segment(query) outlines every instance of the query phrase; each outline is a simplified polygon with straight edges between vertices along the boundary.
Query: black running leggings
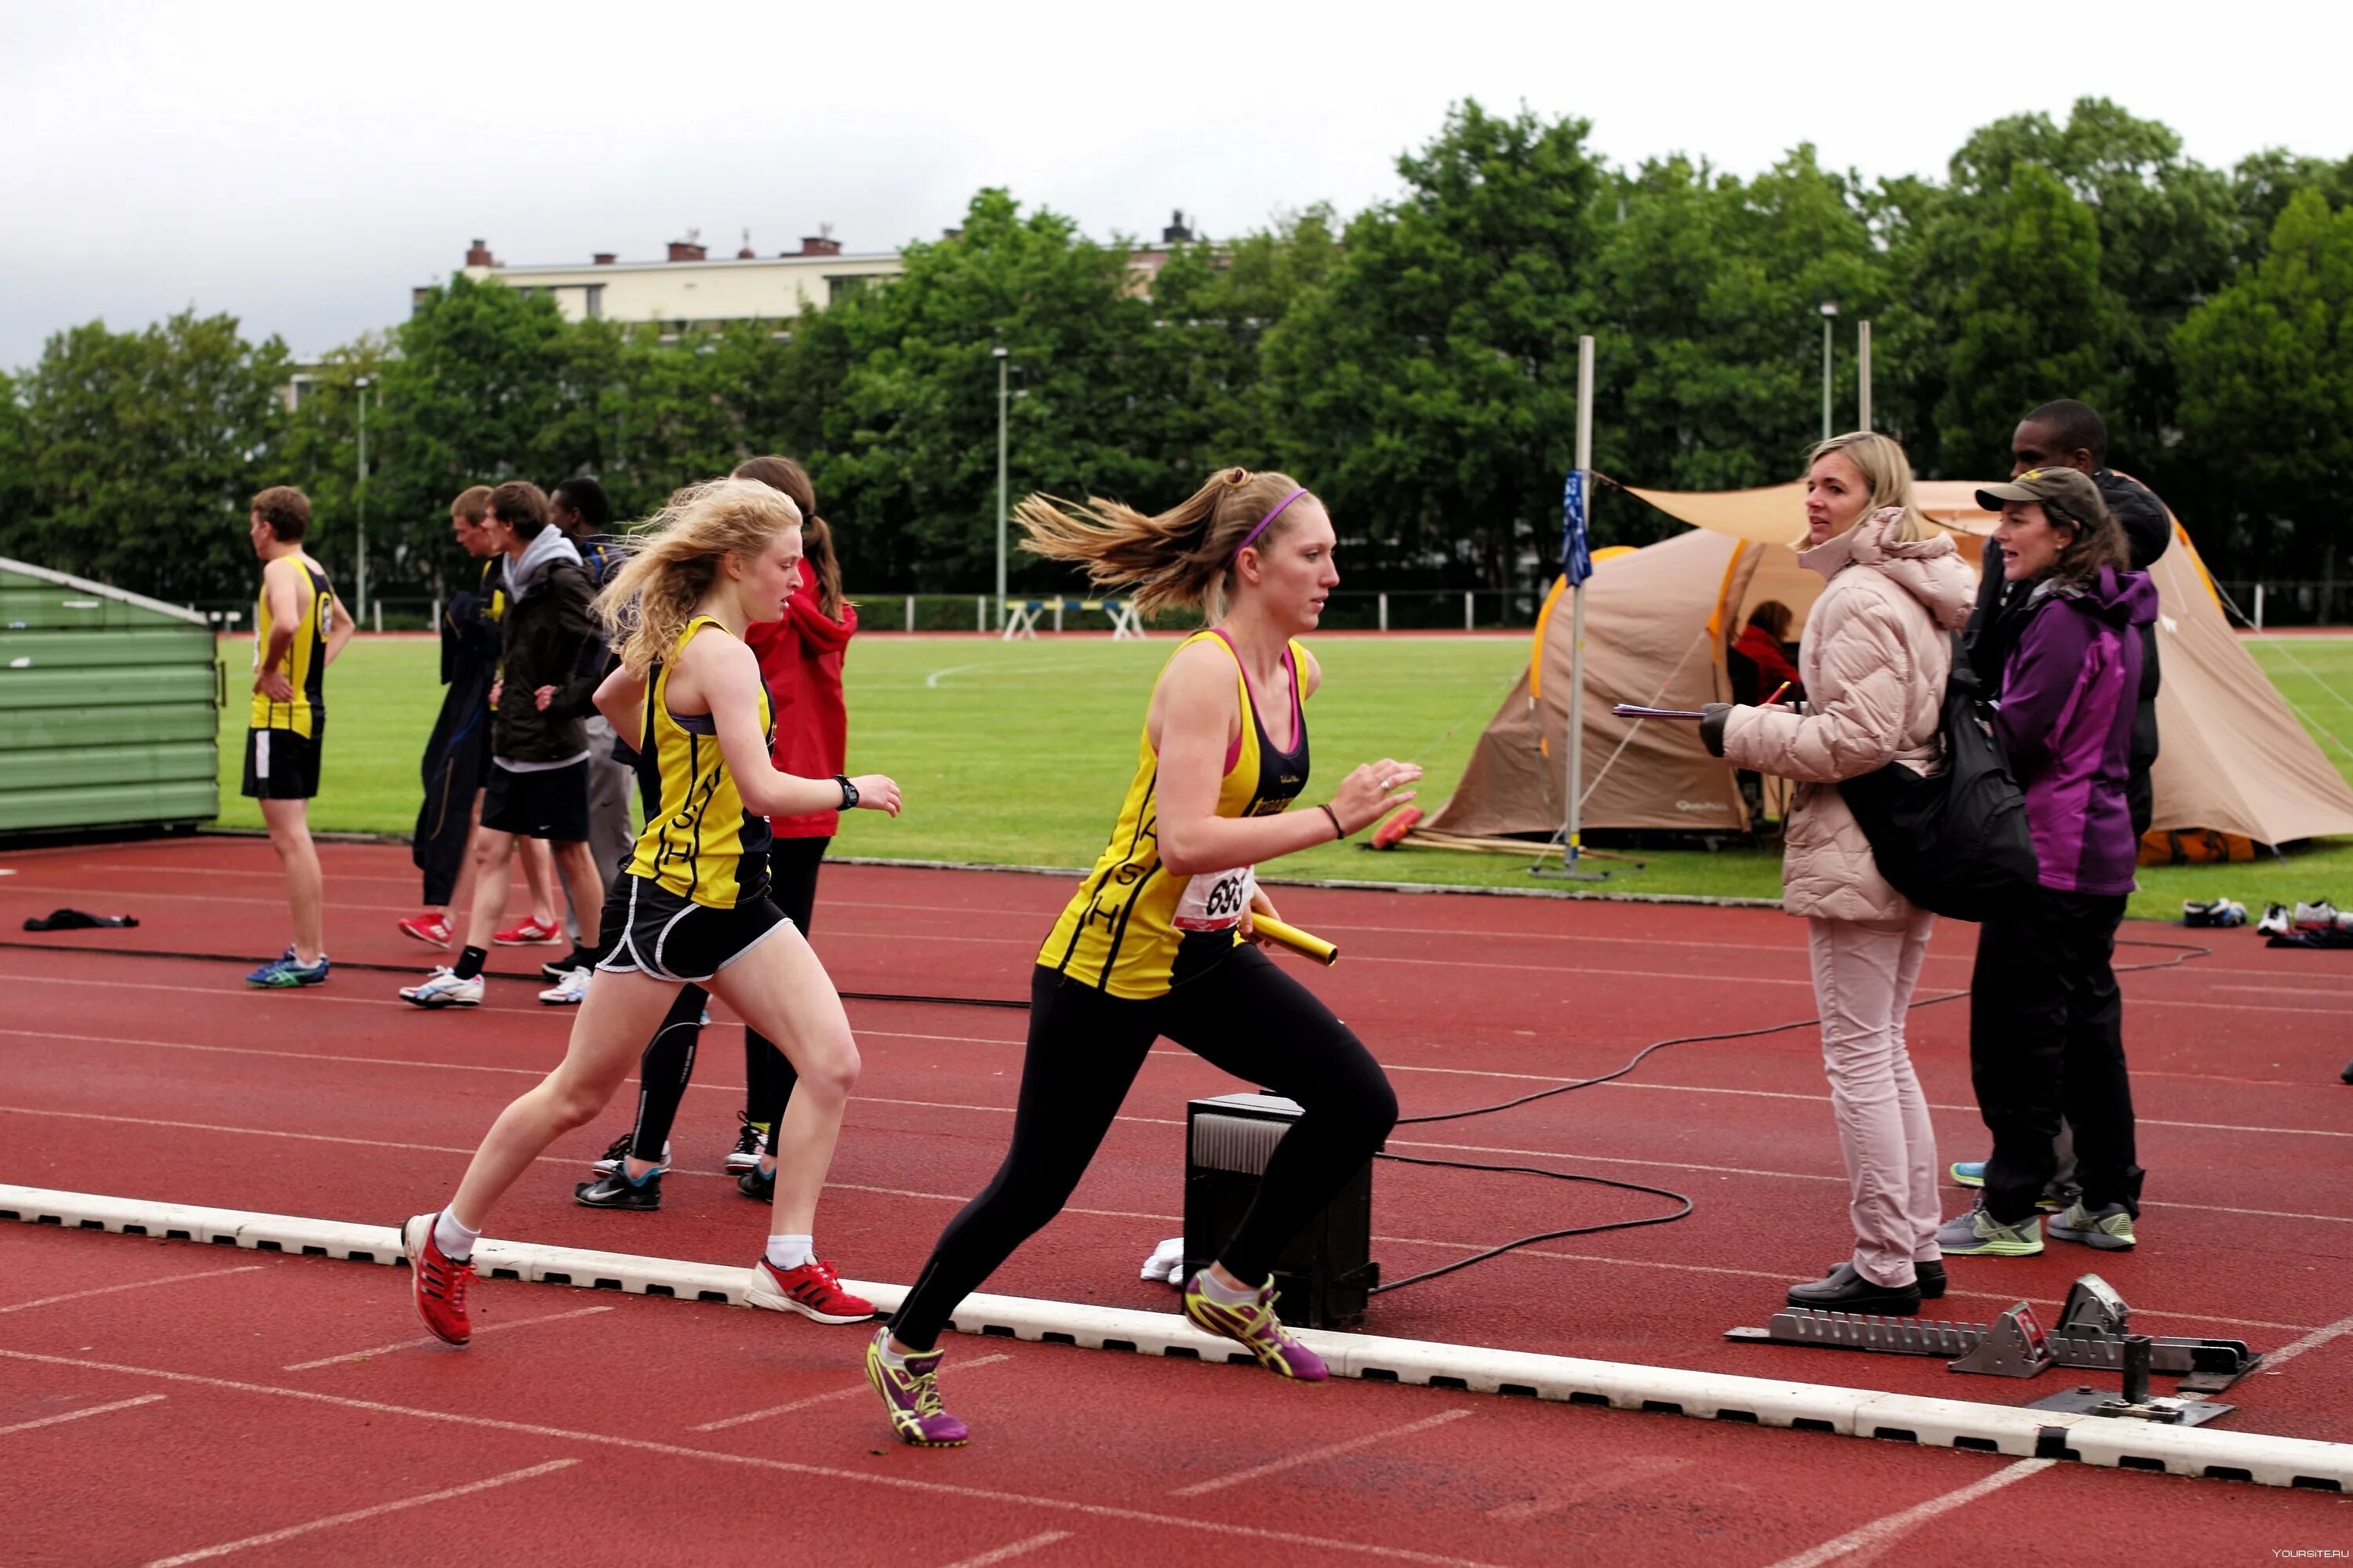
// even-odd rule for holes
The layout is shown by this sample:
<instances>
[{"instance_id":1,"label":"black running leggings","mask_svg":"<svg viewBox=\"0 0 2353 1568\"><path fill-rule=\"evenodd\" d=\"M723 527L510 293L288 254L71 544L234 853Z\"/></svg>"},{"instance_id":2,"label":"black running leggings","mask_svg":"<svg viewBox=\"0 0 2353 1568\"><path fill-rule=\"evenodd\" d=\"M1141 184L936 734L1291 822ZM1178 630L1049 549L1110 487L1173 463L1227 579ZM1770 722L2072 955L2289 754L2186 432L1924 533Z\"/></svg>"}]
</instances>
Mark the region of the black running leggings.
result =
<instances>
[{"instance_id":1,"label":"black running leggings","mask_svg":"<svg viewBox=\"0 0 2353 1568\"><path fill-rule=\"evenodd\" d=\"M1380 1147L1397 1119L1397 1099L1381 1068L1350 1030L1309 991L1254 948L1240 948L1162 999L1123 1001L1041 967L1034 970L1028 1042L1010 1149L993 1180L951 1221L892 1321L892 1335L903 1345L928 1351L957 1305L1062 1208L1092 1159L1155 1038L1165 1035L1228 1073L1299 1102L1303 1113L1273 1150L1256 1197L1218 1260L1243 1281L1265 1281L1279 1254Z\"/></svg>"},{"instance_id":2,"label":"black running leggings","mask_svg":"<svg viewBox=\"0 0 2353 1568\"><path fill-rule=\"evenodd\" d=\"M629 1153L641 1160L659 1161L692 1075L699 1040L700 1022L709 996L702 986L684 985L640 1060L640 1092ZM776 840L769 852L771 898L805 938L809 934L818 872L829 838ZM746 1025L744 1042L747 1086L745 1117L774 1130L778 1125L797 1075L779 1047Z\"/></svg>"}]
</instances>

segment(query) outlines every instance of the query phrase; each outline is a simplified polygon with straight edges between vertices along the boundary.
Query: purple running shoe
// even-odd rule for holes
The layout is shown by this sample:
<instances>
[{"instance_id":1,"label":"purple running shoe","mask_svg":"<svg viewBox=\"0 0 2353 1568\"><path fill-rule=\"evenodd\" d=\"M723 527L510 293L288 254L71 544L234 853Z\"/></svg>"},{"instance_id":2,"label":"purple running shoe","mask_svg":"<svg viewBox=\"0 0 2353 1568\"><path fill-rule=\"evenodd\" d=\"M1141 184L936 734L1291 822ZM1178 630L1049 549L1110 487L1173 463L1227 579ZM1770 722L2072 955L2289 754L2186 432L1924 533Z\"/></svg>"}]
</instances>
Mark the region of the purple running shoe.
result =
<instances>
[{"instance_id":1,"label":"purple running shoe","mask_svg":"<svg viewBox=\"0 0 2353 1568\"><path fill-rule=\"evenodd\" d=\"M890 1332L887 1326L878 1330L865 1355L868 1379L881 1397L896 1436L912 1446L961 1446L969 1440L969 1430L965 1423L943 1411L935 1376L944 1352L906 1355L899 1367L885 1359Z\"/></svg>"},{"instance_id":2,"label":"purple running shoe","mask_svg":"<svg viewBox=\"0 0 2353 1568\"><path fill-rule=\"evenodd\" d=\"M1325 1382L1329 1372L1323 1359L1285 1331L1273 1308L1277 1298L1271 1280L1261 1287L1251 1303L1237 1306L1219 1301L1202 1291L1206 1270L1186 1281L1183 1311L1187 1319L1205 1331L1230 1339L1250 1351L1265 1367L1283 1377L1307 1383Z\"/></svg>"}]
</instances>

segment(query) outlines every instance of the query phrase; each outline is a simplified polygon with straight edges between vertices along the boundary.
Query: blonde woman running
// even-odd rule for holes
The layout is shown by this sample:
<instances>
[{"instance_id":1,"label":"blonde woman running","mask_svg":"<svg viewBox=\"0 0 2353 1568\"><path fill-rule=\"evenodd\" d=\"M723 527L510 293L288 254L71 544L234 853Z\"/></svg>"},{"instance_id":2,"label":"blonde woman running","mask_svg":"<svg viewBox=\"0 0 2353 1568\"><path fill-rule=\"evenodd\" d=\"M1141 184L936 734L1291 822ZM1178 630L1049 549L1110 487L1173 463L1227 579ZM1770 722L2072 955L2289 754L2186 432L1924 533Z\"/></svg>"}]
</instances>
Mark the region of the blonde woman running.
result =
<instances>
[{"instance_id":1,"label":"blonde woman running","mask_svg":"<svg viewBox=\"0 0 2353 1568\"><path fill-rule=\"evenodd\" d=\"M1229 1073L1299 1102L1303 1113L1271 1152L1257 1197L1213 1265L1187 1282L1183 1311L1197 1327L1233 1339L1280 1376L1319 1383L1327 1368L1278 1321L1271 1272L1278 1254L1381 1145L1397 1117L1396 1098L1377 1063L1329 1009L1252 945L1252 916L1276 913L1254 882L1253 864L1365 830L1412 798L1418 766L1386 760L1355 768L1327 803L1283 815L1308 783L1306 700L1321 671L1295 638L1313 630L1335 583L1334 527L1322 503L1285 474L1223 471L1176 509L1153 517L1100 499L1075 514L1034 495L1018 511L1032 552L1084 564L1098 585L1132 595L1142 609L1201 609L1216 624L1183 642L1161 674L1148 706L1134 778L1108 845L1047 938L1033 970L1029 1034L1010 1149L994 1180L950 1224L893 1319L870 1344L867 1369L897 1434L910 1445L945 1447L968 1440L966 1424L941 1409L936 1338L958 1303L1060 1211L1092 1160L1155 1039L1164 1034Z\"/></svg>"},{"instance_id":2,"label":"blonde woman running","mask_svg":"<svg viewBox=\"0 0 2353 1568\"><path fill-rule=\"evenodd\" d=\"M814 1254L813 1215L860 1060L837 992L806 941L770 901L766 882L767 816L860 807L898 814L900 789L884 775L816 780L778 772L769 762L770 705L755 657L742 640L750 622L778 619L799 580L801 514L784 493L750 481L724 480L679 492L640 534L635 553L597 601L622 662L596 692L597 705L659 773L660 799L604 908L607 940L561 1065L501 1112L446 1208L410 1218L403 1230L417 1310L431 1332L455 1346L470 1340L470 1252L500 1196L561 1134L589 1123L610 1100L683 984L702 984L784 1051L799 1079L781 1128L771 1234L750 1292L750 1304L839 1324L871 1318L871 1304L843 1290L833 1265Z\"/></svg>"}]
</instances>

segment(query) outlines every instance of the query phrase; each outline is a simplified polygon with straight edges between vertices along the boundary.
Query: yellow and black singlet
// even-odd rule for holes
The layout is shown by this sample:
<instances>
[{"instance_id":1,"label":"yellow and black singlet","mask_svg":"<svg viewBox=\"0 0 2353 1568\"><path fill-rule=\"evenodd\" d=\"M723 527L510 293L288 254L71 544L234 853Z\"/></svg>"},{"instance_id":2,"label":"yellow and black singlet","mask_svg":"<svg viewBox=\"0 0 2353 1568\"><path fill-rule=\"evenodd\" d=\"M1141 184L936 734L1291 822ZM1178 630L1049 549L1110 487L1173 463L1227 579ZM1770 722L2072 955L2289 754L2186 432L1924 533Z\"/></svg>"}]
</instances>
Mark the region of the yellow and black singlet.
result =
<instances>
[{"instance_id":1,"label":"yellow and black singlet","mask_svg":"<svg viewBox=\"0 0 2353 1568\"><path fill-rule=\"evenodd\" d=\"M304 576L300 590L302 609L283 669L293 690L290 701L275 702L258 691L252 695L249 728L282 730L308 738L317 736L324 719L323 682L326 641L332 624L332 593L325 570L305 554L299 551L278 559L290 561ZM258 676L275 625L270 608L267 567L256 610L254 671Z\"/></svg>"},{"instance_id":2,"label":"yellow and black singlet","mask_svg":"<svg viewBox=\"0 0 2353 1568\"><path fill-rule=\"evenodd\" d=\"M1250 866L1186 877L1170 875L1160 862L1156 832L1158 757L1152 745L1147 717L1134 776L1112 837L1089 876L1062 912L1039 955L1038 964L1126 1001L1155 999L1214 963L1239 941L1239 920L1256 885ZM1214 814L1234 819L1280 813L1303 790L1310 769L1304 705L1304 650L1291 641L1284 655L1293 720L1293 746L1280 750L1263 729L1247 675L1230 643L1217 630L1198 632L1179 647L1210 640L1233 656L1243 718L1238 740L1229 746Z\"/></svg>"},{"instance_id":3,"label":"yellow and black singlet","mask_svg":"<svg viewBox=\"0 0 2353 1568\"><path fill-rule=\"evenodd\" d=\"M770 829L767 818L748 810L722 755L714 721L710 715L676 715L667 704L668 673L692 638L707 630L730 635L713 617L697 615L681 634L670 660L655 665L649 677L640 756L649 783L659 781L659 809L650 809L625 870L695 904L717 909L731 909L765 895ZM773 736L773 711L764 682L759 689L759 721L765 746Z\"/></svg>"}]
</instances>

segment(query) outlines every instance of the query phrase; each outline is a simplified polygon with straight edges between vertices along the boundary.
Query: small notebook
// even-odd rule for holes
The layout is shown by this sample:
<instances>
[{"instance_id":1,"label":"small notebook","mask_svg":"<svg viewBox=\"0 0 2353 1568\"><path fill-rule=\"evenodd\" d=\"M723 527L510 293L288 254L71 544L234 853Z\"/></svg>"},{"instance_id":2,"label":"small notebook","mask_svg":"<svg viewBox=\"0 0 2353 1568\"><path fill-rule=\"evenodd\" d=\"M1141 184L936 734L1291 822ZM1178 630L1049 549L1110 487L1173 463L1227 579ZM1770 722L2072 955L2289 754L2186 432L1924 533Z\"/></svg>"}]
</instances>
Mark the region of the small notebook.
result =
<instances>
[{"instance_id":1,"label":"small notebook","mask_svg":"<svg viewBox=\"0 0 2353 1568\"><path fill-rule=\"evenodd\" d=\"M1699 721L1704 716L1700 711L1667 709L1626 704L1620 704L1613 706L1612 712L1616 716L1638 719L1664 719Z\"/></svg>"}]
</instances>

